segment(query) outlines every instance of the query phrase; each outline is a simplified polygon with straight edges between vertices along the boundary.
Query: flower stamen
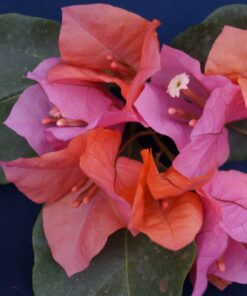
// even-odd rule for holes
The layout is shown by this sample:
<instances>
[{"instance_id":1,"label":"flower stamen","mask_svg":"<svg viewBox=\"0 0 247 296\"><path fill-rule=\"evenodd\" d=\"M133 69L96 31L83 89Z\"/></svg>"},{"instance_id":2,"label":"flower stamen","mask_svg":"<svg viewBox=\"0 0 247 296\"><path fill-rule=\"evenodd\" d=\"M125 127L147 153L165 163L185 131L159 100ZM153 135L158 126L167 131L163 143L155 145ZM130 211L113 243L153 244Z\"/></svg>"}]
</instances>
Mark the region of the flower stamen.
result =
<instances>
[{"instance_id":1,"label":"flower stamen","mask_svg":"<svg viewBox=\"0 0 247 296\"><path fill-rule=\"evenodd\" d=\"M167 200L162 200L161 202L161 206L163 210L166 210L169 206L169 204Z\"/></svg>"},{"instance_id":2,"label":"flower stamen","mask_svg":"<svg viewBox=\"0 0 247 296\"><path fill-rule=\"evenodd\" d=\"M87 124L88 123L82 120L77 120L71 119L61 118L56 121L56 125L59 127L77 127L86 126Z\"/></svg>"},{"instance_id":3,"label":"flower stamen","mask_svg":"<svg viewBox=\"0 0 247 296\"><path fill-rule=\"evenodd\" d=\"M200 107L203 108L205 104L205 102L204 98L201 97L197 95L189 89L183 89L181 92L182 95L192 103L196 104Z\"/></svg>"},{"instance_id":4,"label":"flower stamen","mask_svg":"<svg viewBox=\"0 0 247 296\"><path fill-rule=\"evenodd\" d=\"M93 197L97 192L99 189L97 185L93 183L92 185L91 185L84 191L73 201L72 205L74 208L78 208L82 203L86 205L91 201Z\"/></svg>"},{"instance_id":5,"label":"flower stamen","mask_svg":"<svg viewBox=\"0 0 247 296\"><path fill-rule=\"evenodd\" d=\"M85 177L81 179L77 182L75 186L72 187L71 192L75 193L76 192L77 192L87 183L88 179L89 178L85 176Z\"/></svg>"},{"instance_id":6,"label":"flower stamen","mask_svg":"<svg viewBox=\"0 0 247 296\"><path fill-rule=\"evenodd\" d=\"M195 127L196 124L198 120L197 119L193 119L189 121L189 126L191 127Z\"/></svg>"},{"instance_id":7,"label":"flower stamen","mask_svg":"<svg viewBox=\"0 0 247 296\"><path fill-rule=\"evenodd\" d=\"M188 86L190 82L190 80L189 76L185 73L181 73L173 77L170 81L167 88L167 93L173 98L178 98L182 95L188 100L192 103L198 105L198 106L203 108L205 104L205 100L201 97L194 93Z\"/></svg>"},{"instance_id":8,"label":"flower stamen","mask_svg":"<svg viewBox=\"0 0 247 296\"><path fill-rule=\"evenodd\" d=\"M220 272L224 272L226 268L225 265L223 257L220 257L217 261L216 259L216 264L218 269Z\"/></svg>"},{"instance_id":9,"label":"flower stamen","mask_svg":"<svg viewBox=\"0 0 247 296\"><path fill-rule=\"evenodd\" d=\"M133 79L136 73L137 72L128 65L119 61L116 59L111 55L107 55L106 60L110 62L110 68L114 71L112 72L123 78L129 79Z\"/></svg>"},{"instance_id":10,"label":"flower stamen","mask_svg":"<svg viewBox=\"0 0 247 296\"><path fill-rule=\"evenodd\" d=\"M45 125L52 124L57 122L58 118L48 117L44 118L41 120L41 122L44 126Z\"/></svg>"},{"instance_id":11,"label":"flower stamen","mask_svg":"<svg viewBox=\"0 0 247 296\"><path fill-rule=\"evenodd\" d=\"M186 113L182 110L181 109L173 108L172 107L168 109L168 114L175 117L180 119L184 119L188 121L189 120L189 125L192 126L192 125L191 124L194 124L195 124L198 118L197 115ZM190 125L190 121L191 123Z\"/></svg>"}]
</instances>

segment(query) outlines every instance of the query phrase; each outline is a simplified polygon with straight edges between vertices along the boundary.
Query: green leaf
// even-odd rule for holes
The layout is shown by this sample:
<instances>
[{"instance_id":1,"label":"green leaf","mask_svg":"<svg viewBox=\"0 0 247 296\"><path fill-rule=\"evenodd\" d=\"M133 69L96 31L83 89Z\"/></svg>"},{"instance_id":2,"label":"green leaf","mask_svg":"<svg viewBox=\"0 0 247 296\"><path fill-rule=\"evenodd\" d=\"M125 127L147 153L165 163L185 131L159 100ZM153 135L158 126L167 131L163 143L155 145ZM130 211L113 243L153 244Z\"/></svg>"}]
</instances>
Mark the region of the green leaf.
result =
<instances>
[{"instance_id":1,"label":"green leaf","mask_svg":"<svg viewBox=\"0 0 247 296\"><path fill-rule=\"evenodd\" d=\"M216 10L211 14L201 23L197 25L191 27L184 32L178 35L172 42L172 46L182 50L188 53L193 57L197 59L204 65L212 45L217 37L221 32L224 26L228 25L244 29L247 29L247 5L241 4L234 5L230 5L224 6Z\"/></svg>"},{"instance_id":2,"label":"green leaf","mask_svg":"<svg viewBox=\"0 0 247 296\"><path fill-rule=\"evenodd\" d=\"M44 59L51 56L58 55L57 43L60 25L56 22L44 19L14 14L7 14L5 15L0 15L0 133L1 137L0 144L0 160L11 160L21 156L26 157L34 155L34 153L25 140L2 124L7 117L13 105L16 101L22 91L32 83L32 82L24 77L28 71L33 69L39 63ZM1 171L0 173L0 184L6 182Z\"/></svg>"},{"instance_id":3,"label":"green leaf","mask_svg":"<svg viewBox=\"0 0 247 296\"><path fill-rule=\"evenodd\" d=\"M229 134L229 139L231 150L229 161L242 161L247 159L247 151L246 147L247 141L247 120L243 120L238 122L233 122L235 123L230 125L232 126L228 128ZM243 133L239 132L238 129L239 129L244 132Z\"/></svg>"},{"instance_id":4,"label":"green leaf","mask_svg":"<svg viewBox=\"0 0 247 296\"><path fill-rule=\"evenodd\" d=\"M234 5L223 6L215 11L210 15L201 23L190 28L176 37L171 45L186 52L200 61L203 67L204 67L206 60L213 43L222 30L225 25L228 25L244 29L247 29L247 5L236 4ZM247 159L247 151L246 147L247 139L247 135L244 135L229 128L229 139L231 150L229 161L239 161ZM247 121L244 121L234 124L247 132Z\"/></svg>"},{"instance_id":5,"label":"green leaf","mask_svg":"<svg viewBox=\"0 0 247 296\"><path fill-rule=\"evenodd\" d=\"M52 258L43 231L41 215L35 224L33 235L33 242L35 257L35 263L33 271L33 288L35 296L47 296L51 295L68 296L101 296L106 295L111 296L148 296L153 295L157 296L161 295L166 296L178 296L182 294L182 288L185 277L190 269L195 256L195 245L194 243L182 250L177 252L168 251L152 242L142 234L134 238L125 230L120 231L111 236L106 245L99 255L97 255L85 271L68 278L63 270Z\"/></svg>"}]
</instances>

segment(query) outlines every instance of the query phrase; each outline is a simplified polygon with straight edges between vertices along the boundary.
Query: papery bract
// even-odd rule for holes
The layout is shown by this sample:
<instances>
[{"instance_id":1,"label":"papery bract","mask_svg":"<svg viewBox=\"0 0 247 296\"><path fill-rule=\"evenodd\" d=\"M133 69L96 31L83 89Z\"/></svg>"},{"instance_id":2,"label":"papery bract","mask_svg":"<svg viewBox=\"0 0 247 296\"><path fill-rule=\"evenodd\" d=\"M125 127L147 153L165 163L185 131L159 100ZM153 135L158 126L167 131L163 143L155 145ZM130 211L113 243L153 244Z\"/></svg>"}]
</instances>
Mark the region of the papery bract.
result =
<instances>
[{"instance_id":1,"label":"papery bract","mask_svg":"<svg viewBox=\"0 0 247 296\"><path fill-rule=\"evenodd\" d=\"M145 88L135 103L137 110L148 124L159 133L171 137L175 142L180 153L173 164L176 169L189 178L202 175L215 167L219 166L226 161L229 155L229 147L227 135L227 131L223 126L229 122L242 119L247 117L247 111L246 111L240 89L223 76L206 76L201 73L199 62L182 52L167 46L163 46L161 56L162 70L153 76L151 84L146 84ZM190 78L189 86L190 93L181 93L180 98L172 98L167 92L167 88L170 81L177 75L185 72Z\"/></svg>"},{"instance_id":2,"label":"papery bract","mask_svg":"<svg viewBox=\"0 0 247 296\"><path fill-rule=\"evenodd\" d=\"M10 162L0 162L8 180L13 183L32 200L39 203L46 202L43 211L44 230L54 258L66 270L67 274L71 275L86 268L91 260L103 247L109 235L119 229L127 226L130 210L129 205L114 192L115 169L115 160L121 140L121 134L116 131L98 129L86 133L72 140L66 149L46 154L39 157L27 159L20 159ZM90 199L84 201L81 197ZM93 189L90 197L89 192Z\"/></svg>"},{"instance_id":3,"label":"papery bract","mask_svg":"<svg viewBox=\"0 0 247 296\"><path fill-rule=\"evenodd\" d=\"M241 242L247 243L247 223L246 219L247 213L247 174L237 171L232 170L228 171L221 171L217 172L207 185L205 185L204 190L215 200L216 200L220 208L222 216L221 220L221 225L224 230L230 237L236 241Z\"/></svg>"},{"instance_id":4,"label":"papery bract","mask_svg":"<svg viewBox=\"0 0 247 296\"><path fill-rule=\"evenodd\" d=\"M99 81L109 83L113 82L119 85L123 95L127 101L127 108L130 109L132 104L142 89L145 81L160 69L159 50L159 46L157 36L155 29L160 25L156 19L150 22L135 14L119 8L104 4L93 4L89 5L81 5L63 8L63 21L59 41L59 45L61 57L61 62L49 72L49 81L72 81L78 83L85 81Z\"/></svg>"},{"instance_id":5,"label":"papery bract","mask_svg":"<svg viewBox=\"0 0 247 296\"><path fill-rule=\"evenodd\" d=\"M196 239L197 250L197 254L196 261L192 270L192 280L194 287L192 296L202 296L207 287L208 281L208 274L210 268L222 254L225 250L227 246L227 236L224 231L219 225L220 217L217 211L211 206L210 202L204 199L203 202L203 225L201 230Z\"/></svg>"},{"instance_id":6,"label":"papery bract","mask_svg":"<svg viewBox=\"0 0 247 296\"><path fill-rule=\"evenodd\" d=\"M228 26L225 26L221 34L218 36L211 49L206 62L205 69L206 74L212 75L219 74L224 75L228 77L234 82L239 84L242 90L243 95L245 100L245 104L247 105L247 47L246 43L247 37L247 30L245 30Z\"/></svg>"},{"instance_id":7,"label":"papery bract","mask_svg":"<svg viewBox=\"0 0 247 296\"><path fill-rule=\"evenodd\" d=\"M96 127L103 127L112 126L129 121L142 121L135 112L122 112L123 105L120 100L113 96L104 86L97 84L83 83L82 85L78 85L55 83L49 83L47 80L47 73L50 68L58 63L58 58L51 58L43 61L33 72L28 72L28 78L32 79L38 82L35 86L31 86L25 90L13 108L8 118L5 123L19 134L26 138L32 148L39 154L41 154L66 147L65 146L67 141L80 134ZM55 114L50 114L55 107L56 109ZM42 125L42 120L48 121ZM64 125L59 124L64 121Z\"/></svg>"},{"instance_id":8,"label":"papery bract","mask_svg":"<svg viewBox=\"0 0 247 296\"><path fill-rule=\"evenodd\" d=\"M227 247L222 255L220 259L224 265L224 271L219 269L219 268L215 262L208 271L209 275L213 275L224 280L224 281L229 283L234 282L242 284L247 284L247 250L244 245L229 238Z\"/></svg>"},{"instance_id":9,"label":"papery bract","mask_svg":"<svg viewBox=\"0 0 247 296\"><path fill-rule=\"evenodd\" d=\"M162 174L159 174L156 167L151 154L149 150L143 150L142 155L144 164L143 164L137 186L135 191L131 185L129 191L120 191L123 197L132 204L132 212L130 220L130 226L146 234L150 239L164 247L173 250L178 250L190 243L195 237L201 226L202 220L202 212L199 197L196 193L189 191L193 186L191 182L177 173L172 169ZM128 187L125 182L125 188ZM196 183L198 186L198 179Z\"/></svg>"},{"instance_id":10,"label":"papery bract","mask_svg":"<svg viewBox=\"0 0 247 296\"><path fill-rule=\"evenodd\" d=\"M246 270L247 250L241 241L246 242L245 226L241 224L247 209L241 205L247 200L241 192L242 188L247 186L246 181L247 177L243 174L238 172L230 172L228 179L225 175L229 172L219 172L203 189L207 195L211 195L212 200L202 199L204 210L203 226L196 239L197 249L197 256L196 261L192 270L192 280L194 284L193 296L201 296L206 289L208 280L219 288L223 289L232 282L247 284ZM245 182L240 181L240 191L237 186L237 175L241 179L245 178ZM236 230L238 235L235 241L236 234ZM239 203L234 201L240 199ZM233 181L229 183L233 176Z\"/></svg>"}]
</instances>

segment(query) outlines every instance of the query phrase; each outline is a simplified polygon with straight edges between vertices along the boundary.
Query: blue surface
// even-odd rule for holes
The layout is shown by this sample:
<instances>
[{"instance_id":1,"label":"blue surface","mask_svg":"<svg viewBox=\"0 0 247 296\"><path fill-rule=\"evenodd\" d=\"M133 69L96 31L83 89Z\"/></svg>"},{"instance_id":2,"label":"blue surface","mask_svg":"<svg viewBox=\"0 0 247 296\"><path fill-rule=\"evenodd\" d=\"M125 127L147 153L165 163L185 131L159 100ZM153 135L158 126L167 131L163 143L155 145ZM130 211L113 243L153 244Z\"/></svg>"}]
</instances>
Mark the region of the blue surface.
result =
<instances>
[{"instance_id":1,"label":"blue surface","mask_svg":"<svg viewBox=\"0 0 247 296\"><path fill-rule=\"evenodd\" d=\"M31 279L33 260L32 245L31 241L32 229L36 217L39 211L39 207L27 199L11 185L0 187L0 197L1 201L0 214L0 235L1 239L0 250L0 296L14 296L19 295L28 296L32 296L32 286ZM160 42L170 42L172 38L190 26L199 23L210 13L215 9L223 5L229 4L240 3L247 4L247 1L238 1L216 0L207 1L189 0L122 0L118 1L104 1L104 3L110 3L137 13L149 19L157 18L162 22L162 26L159 30ZM0 0L0 13L16 12L34 16L37 16L60 20L60 7L74 4L89 3L93 3L93 1L66 1L44 0ZM242 296L247 295L247 286L236 285L232 285L222 293L210 286L206 293L205 296ZM226 165L226 169L232 168L241 170L247 172L247 161L246 163ZM184 296L190 295L192 290L188 281L185 286ZM58 295L46 295L49 296L60 296Z\"/></svg>"}]
</instances>

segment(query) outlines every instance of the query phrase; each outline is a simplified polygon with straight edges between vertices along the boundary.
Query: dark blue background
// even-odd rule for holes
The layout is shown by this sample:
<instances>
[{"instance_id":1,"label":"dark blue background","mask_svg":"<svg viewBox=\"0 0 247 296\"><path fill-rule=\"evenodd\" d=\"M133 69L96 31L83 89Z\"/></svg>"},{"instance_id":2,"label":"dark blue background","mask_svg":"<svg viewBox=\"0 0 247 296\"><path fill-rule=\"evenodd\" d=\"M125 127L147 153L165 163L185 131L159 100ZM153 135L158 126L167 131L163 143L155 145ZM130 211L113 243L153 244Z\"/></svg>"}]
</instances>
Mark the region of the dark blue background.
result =
<instances>
[{"instance_id":1,"label":"dark blue background","mask_svg":"<svg viewBox=\"0 0 247 296\"><path fill-rule=\"evenodd\" d=\"M32 296L32 285L31 281L33 258L31 238L33 225L40 208L28 200L11 185L0 187L0 197L1 201L0 212L0 296ZM223 5L239 3L247 4L247 1L210 0L206 1L191 0L120 0L118 1L104 1L104 3L111 3L139 14L149 19L156 18L162 22L162 26L159 30L160 41L168 43L174 37L179 33L192 25L200 22L210 13L215 9ZM29 15L49 18L57 20L61 19L60 7L74 4L91 3L95 1L69 0L65 1L47 0L0 0L0 13L16 12ZM224 295L233 296L242 296L247 295L247 286L237 285L232 285L222 293L210 286L205 295L210 296ZM233 165L235 169L244 170L247 166L247 162ZM191 295L191 288L189 282L186 282L184 295ZM58 295L46 295L49 296L60 296Z\"/></svg>"}]
</instances>

